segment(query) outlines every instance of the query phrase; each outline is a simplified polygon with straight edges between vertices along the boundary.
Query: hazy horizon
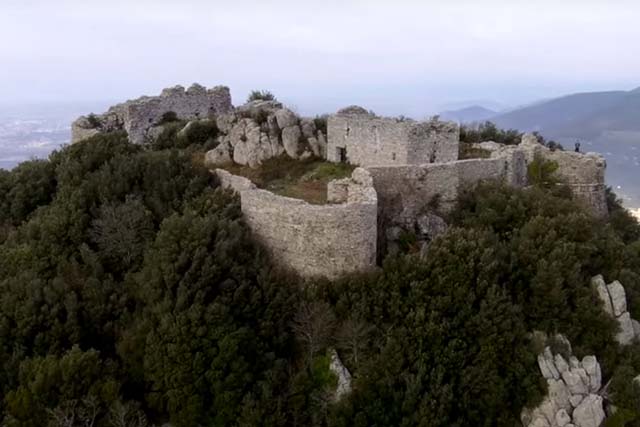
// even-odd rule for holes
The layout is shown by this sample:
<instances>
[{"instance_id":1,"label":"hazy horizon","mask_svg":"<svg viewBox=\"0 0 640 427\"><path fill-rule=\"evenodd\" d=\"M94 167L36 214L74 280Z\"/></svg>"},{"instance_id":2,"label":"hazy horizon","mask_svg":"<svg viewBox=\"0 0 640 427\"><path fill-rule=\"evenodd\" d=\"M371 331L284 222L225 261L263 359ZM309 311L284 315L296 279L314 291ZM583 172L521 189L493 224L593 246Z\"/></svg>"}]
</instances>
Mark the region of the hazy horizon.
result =
<instances>
[{"instance_id":1,"label":"hazy horizon","mask_svg":"<svg viewBox=\"0 0 640 427\"><path fill-rule=\"evenodd\" d=\"M628 90L640 85L640 57L631 54L624 40L640 40L640 29L635 22L640 13L640 4L629 1L553 2L545 0L531 4L509 1L470 2L354 1L305 4L287 1L263 2L245 0L233 2L147 0L102 2L71 0L48 2L41 0L5 0L0 8L0 37L7 42L0 45L3 66L0 70L0 104L113 102L158 93L164 87L195 82L210 86L221 84L231 87L234 103L241 103L252 88L268 89L303 113L332 111L347 104L362 104L381 113L420 116L477 100L511 107L579 91Z\"/></svg>"}]
</instances>

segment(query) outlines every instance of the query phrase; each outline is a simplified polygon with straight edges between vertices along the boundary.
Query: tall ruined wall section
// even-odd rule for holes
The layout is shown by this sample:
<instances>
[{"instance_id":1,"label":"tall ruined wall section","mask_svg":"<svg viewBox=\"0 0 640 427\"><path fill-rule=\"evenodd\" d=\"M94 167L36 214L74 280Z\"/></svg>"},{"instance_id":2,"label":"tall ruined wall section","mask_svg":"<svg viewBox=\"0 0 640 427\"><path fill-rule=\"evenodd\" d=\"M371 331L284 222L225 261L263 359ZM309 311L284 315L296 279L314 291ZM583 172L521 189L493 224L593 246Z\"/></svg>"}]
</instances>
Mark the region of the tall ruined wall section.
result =
<instances>
[{"instance_id":1,"label":"tall ruined wall section","mask_svg":"<svg viewBox=\"0 0 640 427\"><path fill-rule=\"evenodd\" d=\"M534 135L528 134L523 136L521 144L514 146L504 146L491 142L481 143L480 147L491 152L491 158L502 158L507 160L509 175L508 183L519 186L528 184L527 167L537 158L556 163L557 167L555 174L561 185L565 185L571 190L572 194L596 215L601 217L607 215L605 176L606 164L604 157L596 153L579 153L572 151L552 150L538 143Z\"/></svg>"},{"instance_id":2,"label":"tall ruined wall section","mask_svg":"<svg viewBox=\"0 0 640 427\"><path fill-rule=\"evenodd\" d=\"M376 266L377 197L369 174L363 169L359 168L354 171L345 202L339 204L313 205L301 200L279 196L265 190L258 189L245 178L235 177L227 172L219 169L215 171L222 185L239 192L244 217L255 236L269 249L275 263L293 270L306 277L324 276L330 278L336 278L344 274L366 271Z\"/></svg>"},{"instance_id":3,"label":"tall ruined wall section","mask_svg":"<svg viewBox=\"0 0 640 427\"><path fill-rule=\"evenodd\" d=\"M373 180L373 184L378 195L379 204L380 222L386 227L397 225L406 228L412 227L415 220L428 212L446 213L452 209L462 189L484 180L496 179L503 180L507 175L507 162L502 158L494 159L477 159L435 164L392 166L377 166L367 168Z\"/></svg>"},{"instance_id":4,"label":"tall ruined wall section","mask_svg":"<svg viewBox=\"0 0 640 427\"><path fill-rule=\"evenodd\" d=\"M132 143L140 144L146 141L147 131L161 120L164 114L168 112L175 112L178 119L188 120L201 119L230 112L233 108L229 88L221 85L208 90L202 86L195 84L186 90L181 86L163 90L160 96L144 97L113 106L104 114L90 118L86 117L81 117L72 124L72 142L76 142L104 131L124 130L128 133L129 139Z\"/></svg>"},{"instance_id":5,"label":"tall ruined wall section","mask_svg":"<svg viewBox=\"0 0 640 427\"><path fill-rule=\"evenodd\" d=\"M348 163L364 166L417 164L454 161L458 158L459 127L453 123L434 121L420 122L375 116L358 107L349 107L328 118L328 136L327 159L333 162L347 161Z\"/></svg>"}]
</instances>

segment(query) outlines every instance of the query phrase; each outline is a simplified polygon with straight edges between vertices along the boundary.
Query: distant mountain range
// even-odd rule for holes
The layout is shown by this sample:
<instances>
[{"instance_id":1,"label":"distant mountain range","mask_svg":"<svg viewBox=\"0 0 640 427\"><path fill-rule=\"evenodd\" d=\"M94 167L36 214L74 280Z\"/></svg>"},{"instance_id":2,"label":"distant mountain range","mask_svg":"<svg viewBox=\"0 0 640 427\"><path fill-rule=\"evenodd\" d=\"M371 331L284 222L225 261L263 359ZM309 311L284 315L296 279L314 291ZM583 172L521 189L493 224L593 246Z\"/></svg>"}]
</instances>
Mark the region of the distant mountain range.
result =
<instances>
[{"instance_id":1,"label":"distant mountain range","mask_svg":"<svg viewBox=\"0 0 640 427\"><path fill-rule=\"evenodd\" d=\"M451 110L440 113L440 117L445 120L450 120L465 123L480 121L484 121L496 116L499 112L480 106L475 105L473 106L457 110Z\"/></svg>"},{"instance_id":2,"label":"distant mountain range","mask_svg":"<svg viewBox=\"0 0 640 427\"><path fill-rule=\"evenodd\" d=\"M602 153L608 162L607 182L625 201L628 207L640 207L640 88L629 91L618 91L579 93L537 102L530 105L508 111L491 114L491 110L478 105L458 110L441 112L441 118L465 123L491 121L502 129L516 129L522 132L539 131L545 138L555 140L571 150L576 142L580 142L583 151L594 151Z\"/></svg>"},{"instance_id":3,"label":"distant mountain range","mask_svg":"<svg viewBox=\"0 0 640 427\"><path fill-rule=\"evenodd\" d=\"M458 110L442 112L441 117L465 123L490 120L500 127L517 129L521 131L538 131L551 138L561 138L565 137L576 138L595 139L609 132L640 132L640 88L630 91L618 91L579 93L539 102L507 112L498 113L481 106L474 106Z\"/></svg>"}]
</instances>

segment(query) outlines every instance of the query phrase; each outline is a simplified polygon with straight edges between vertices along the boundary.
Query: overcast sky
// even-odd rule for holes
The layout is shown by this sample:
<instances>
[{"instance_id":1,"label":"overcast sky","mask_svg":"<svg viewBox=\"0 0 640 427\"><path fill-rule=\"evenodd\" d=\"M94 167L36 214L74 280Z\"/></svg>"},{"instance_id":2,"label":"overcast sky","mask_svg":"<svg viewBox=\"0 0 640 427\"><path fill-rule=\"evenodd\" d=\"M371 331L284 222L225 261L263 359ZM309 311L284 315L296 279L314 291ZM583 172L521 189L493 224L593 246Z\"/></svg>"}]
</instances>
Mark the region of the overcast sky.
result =
<instances>
[{"instance_id":1,"label":"overcast sky","mask_svg":"<svg viewBox=\"0 0 640 427\"><path fill-rule=\"evenodd\" d=\"M119 100L158 93L165 86L198 82L208 86L224 84L231 88L235 104L241 103L251 88L269 89L303 113L331 111L346 104L358 103L382 113L420 116L460 103L477 100L488 104L512 106L576 91L635 88L640 85L640 1L611 0L536 0L361 1L175 0L0 0L0 103L61 102Z\"/></svg>"}]
</instances>

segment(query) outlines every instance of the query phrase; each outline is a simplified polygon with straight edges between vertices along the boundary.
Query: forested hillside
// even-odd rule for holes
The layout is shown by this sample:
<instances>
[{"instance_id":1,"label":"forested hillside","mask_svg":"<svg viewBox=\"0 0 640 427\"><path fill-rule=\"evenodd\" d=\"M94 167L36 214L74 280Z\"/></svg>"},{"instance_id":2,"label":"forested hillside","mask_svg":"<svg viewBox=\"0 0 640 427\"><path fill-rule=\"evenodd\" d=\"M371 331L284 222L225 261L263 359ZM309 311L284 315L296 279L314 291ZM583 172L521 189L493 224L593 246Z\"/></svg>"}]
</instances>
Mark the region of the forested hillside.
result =
<instances>
[{"instance_id":1,"label":"forested hillside","mask_svg":"<svg viewBox=\"0 0 640 427\"><path fill-rule=\"evenodd\" d=\"M216 129L199 129L177 142L174 128L153 147L131 145L121 133L101 135L53 153L48 160L26 161L8 173L0 170L0 417L2 426L152 426L169 422L175 426L517 426L522 407L538 403L547 390L536 363L537 348L531 334L535 330L567 335L577 355L595 354L601 361L611 400L633 419L640 416L640 390L630 380L640 373L640 343L621 348L615 342L616 323L606 315L589 281L597 273L624 283L632 316L640 319L640 227L610 194L611 217L606 222L593 218L561 191L541 187L519 190L488 183L467 191L450 219L450 230L432 243L424 260L407 244L404 254L387 259L379 272L331 281L304 282L289 273L274 269L267 253L255 242L241 216L237 197L220 189L201 163L203 144ZM332 392L337 380L328 369L330 348L335 348L354 377L352 393L336 403ZM640 425L640 417L626 425Z\"/></svg>"}]
</instances>

